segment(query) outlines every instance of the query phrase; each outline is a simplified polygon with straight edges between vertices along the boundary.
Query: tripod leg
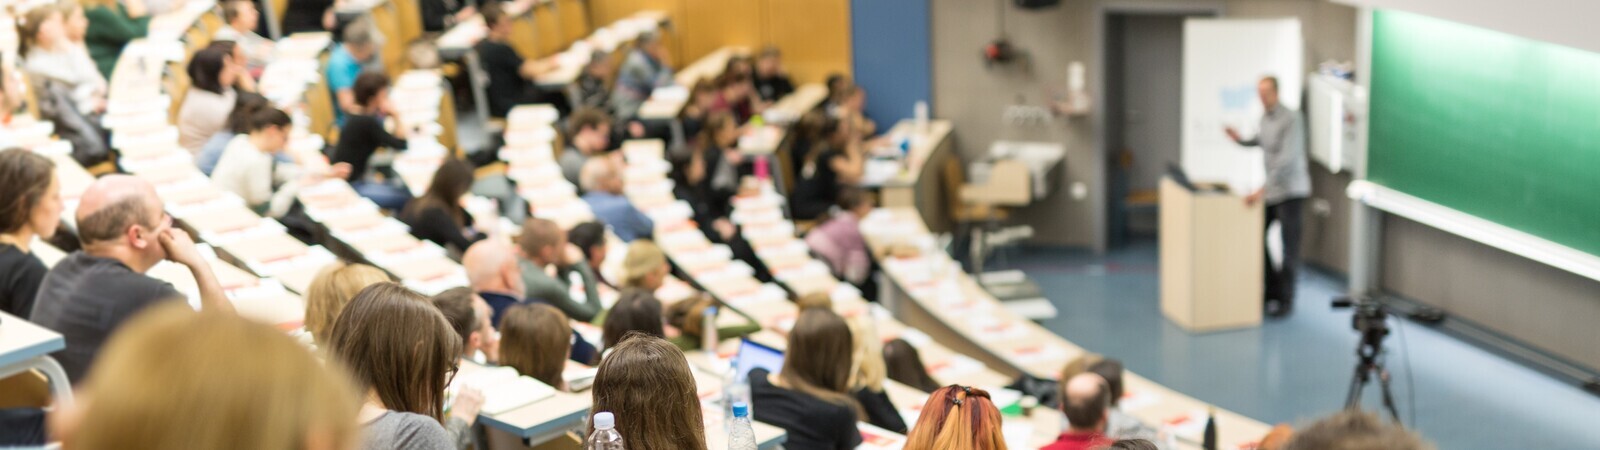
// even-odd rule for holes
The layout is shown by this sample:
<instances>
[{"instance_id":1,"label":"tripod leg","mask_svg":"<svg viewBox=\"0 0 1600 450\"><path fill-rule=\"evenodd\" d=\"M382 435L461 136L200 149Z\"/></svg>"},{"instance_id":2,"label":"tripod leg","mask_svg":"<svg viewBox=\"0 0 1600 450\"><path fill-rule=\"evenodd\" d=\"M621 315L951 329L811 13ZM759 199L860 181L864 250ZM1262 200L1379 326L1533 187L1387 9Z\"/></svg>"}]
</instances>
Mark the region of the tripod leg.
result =
<instances>
[{"instance_id":1,"label":"tripod leg","mask_svg":"<svg viewBox=\"0 0 1600 450\"><path fill-rule=\"evenodd\" d=\"M1350 385L1345 406L1346 409L1359 409L1360 405L1362 388L1367 380L1366 372L1368 368L1365 364L1358 364Z\"/></svg>"},{"instance_id":2,"label":"tripod leg","mask_svg":"<svg viewBox=\"0 0 1600 450\"><path fill-rule=\"evenodd\" d=\"M1390 379L1388 371L1380 365L1374 367L1378 374L1378 379L1384 405L1387 411L1389 412L1396 423L1401 423L1400 416L1394 400L1390 385Z\"/></svg>"}]
</instances>

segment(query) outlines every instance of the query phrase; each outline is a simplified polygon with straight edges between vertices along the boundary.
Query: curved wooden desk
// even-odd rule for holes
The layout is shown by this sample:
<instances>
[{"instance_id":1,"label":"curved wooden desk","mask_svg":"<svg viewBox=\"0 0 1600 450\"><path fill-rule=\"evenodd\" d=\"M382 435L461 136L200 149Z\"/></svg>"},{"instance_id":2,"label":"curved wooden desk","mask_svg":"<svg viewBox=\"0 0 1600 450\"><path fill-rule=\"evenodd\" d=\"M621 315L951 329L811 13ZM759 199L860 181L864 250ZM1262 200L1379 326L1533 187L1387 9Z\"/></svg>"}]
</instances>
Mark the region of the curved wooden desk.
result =
<instances>
[{"instance_id":1,"label":"curved wooden desk","mask_svg":"<svg viewBox=\"0 0 1600 450\"><path fill-rule=\"evenodd\" d=\"M936 245L928 220L931 211L919 209L925 204L944 202L929 195L938 185L927 180L939 159L950 157L949 122L936 120L925 130L915 130L908 121L900 123L888 134L896 139L908 136L911 144L907 159L909 169L885 183L885 206L861 222L862 233L882 269L881 275L888 294L882 300L901 321L918 329L947 347L971 356L1008 375L1024 374L1053 380L1068 363L1086 355L1085 350L1033 322L1009 312ZM1213 407L1129 372L1125 376L1125 392L1122 409L1143 421L1176 434L1180 447L1197 449L1207 412ZM1260 422L1219 408L1215 414L1222 448L1248 447L1266 434L1270 427ZM908 257L895 257L890 254L916 254Z\"/></svg>"}]
</instances>

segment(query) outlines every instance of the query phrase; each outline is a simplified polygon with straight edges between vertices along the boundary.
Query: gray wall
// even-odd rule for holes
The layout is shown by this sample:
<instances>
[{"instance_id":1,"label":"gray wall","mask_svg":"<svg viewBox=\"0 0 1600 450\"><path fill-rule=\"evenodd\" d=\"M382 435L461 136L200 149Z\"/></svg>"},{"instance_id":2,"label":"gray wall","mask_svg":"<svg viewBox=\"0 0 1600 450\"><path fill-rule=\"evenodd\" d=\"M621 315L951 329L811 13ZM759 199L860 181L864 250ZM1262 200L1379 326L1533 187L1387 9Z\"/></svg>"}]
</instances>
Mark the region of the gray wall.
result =
<instances>
[{"instance_id":1,"label":"gray wall","mask_svg":"<svg viewBox=\"0 0 1600 450\"><path fill-rule=\"evenodd\" d=\"M1220 10L1224 18L1300 17L1307 42L1307 69L1326 59L1351 60L1355 58L1356 9L1319 0L1138 0L1064 1L1057 7L1021 12L1007 0L932 0L934 115L954 121L957 150L967 159L983 153L994 140L1038 140L1064 143L1068 149L1063 176L1050 197L1018 212L1017 219L1036 228L1036 243L1086 247L1102 250L1105 239L1105 179L1106 153L1103 147L1103 119L1098 111L1082 118L1058 119L1046 126L1022 127L1004 124L1001 118L1006 107L1021 97L1024 104L1043 105L1051 95L1065 90L1066 67L1070 61L1083 61L1088 67L1090 91L1102 93L1101 67L1104 21L1102 15L1108 11L1175 8ZM1024 58L1009 65L988 67L980 57L980 50L998 35L997 4L1005 6L1005 34ZM1080 182L1088 188L1088 194L1082 201L1071 198L1071 184Z\"/></svg>"}]
</instances>

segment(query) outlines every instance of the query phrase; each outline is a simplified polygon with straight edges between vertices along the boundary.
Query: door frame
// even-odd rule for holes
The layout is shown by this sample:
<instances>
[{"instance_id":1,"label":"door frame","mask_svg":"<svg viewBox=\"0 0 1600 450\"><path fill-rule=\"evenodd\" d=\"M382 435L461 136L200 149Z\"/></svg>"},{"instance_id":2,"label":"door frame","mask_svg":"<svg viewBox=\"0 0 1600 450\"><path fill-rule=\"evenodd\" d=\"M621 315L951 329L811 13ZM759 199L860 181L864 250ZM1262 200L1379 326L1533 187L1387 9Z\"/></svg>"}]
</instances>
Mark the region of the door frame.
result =
<instances>
[{"instance_id":1,"label":"door frame","mask_svg":"<svg viewBox=\"0 0 1600 450\"><path fill-rule=\"evenodd\" d=\"M1208 16L1216 18L1225 17L1226 10L1224 0L1192 0L1184 2L1145 0L1107 0L1096 4L1094 12L1092 37L1094 41L1092 59L1094 66L1088 85L1095 105L1107 105L1107 75L1112 72L1107 66L1111 31L1109 24L1112 15L1187 15ZM1104 113L1092 115L1094 147L1098 149L1096 156L1102 173L1092 191L1091 200L1097 203L1096 208L1099 218L1095 227L1097 231L1094 244L1096 253L1104 254L1109 247L1111 236L1111 215L1112 199L1109 194L1111 173L1109 169L1115 150L1109 147L1110 137L1107 133L1110 118ZM1102 106L1099 111L1107 110Z\"/></svg>"}]
</instances>

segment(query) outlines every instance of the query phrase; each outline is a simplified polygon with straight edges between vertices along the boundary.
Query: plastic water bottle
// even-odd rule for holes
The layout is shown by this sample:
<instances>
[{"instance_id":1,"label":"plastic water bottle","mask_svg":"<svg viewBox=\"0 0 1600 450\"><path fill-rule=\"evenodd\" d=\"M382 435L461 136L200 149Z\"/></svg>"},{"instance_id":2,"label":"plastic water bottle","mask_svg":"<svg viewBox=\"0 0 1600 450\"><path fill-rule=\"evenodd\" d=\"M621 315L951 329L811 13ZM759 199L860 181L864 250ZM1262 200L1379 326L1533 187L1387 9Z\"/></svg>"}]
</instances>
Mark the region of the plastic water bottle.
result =
<instances>
[{"instance_id":1,"label":"plastic water bottle","mask_svg":"<svg viewBox=\"0 0 1600 450\"><path fill-rule=\"evenodd\" d=\"M729 426L727 445L727 450L757 450L757 444L751 423L750 412L747 402L738 402L732 406L733 417Z\"/></svg>"},{"instance_id":2,"label":"plastic water bottle","mask_svg":"<svg viewBox=\"0 0 1600 450\"><path fill-rule=\"evenodd\" d=\"M601 412L595 414L593 418L594 431L586 441L584 446L585 450L625 450L624 442L620 434L615 428L615 418L611 412Z\"/></svg>"},{"instance_id":3,"label":"plastic water bottle","mask_svg":"<svg viewBox=\"0 0 1600 450\"><path fill-rule=\"evenodd\" d=\"M702 321L702 350L715 357L720 341L716 324L718 311L718 307L714 306L706 307Z\"/></svg>"},{"instance_id":4,"label":"plastic water bottle","mask_svg":"<svg viewBox=\"0 0 1600 450\"><path fill-rule=\"evenodd\" d=\"M728 369L723 378L721 408L723 413L725 429L729 428L734 418L733 405L741 403L748 405L750 400L750 388L747 380L741 379L738 370L738 365L736 357L729 365Z\"/></svg>"}]
</instances>

